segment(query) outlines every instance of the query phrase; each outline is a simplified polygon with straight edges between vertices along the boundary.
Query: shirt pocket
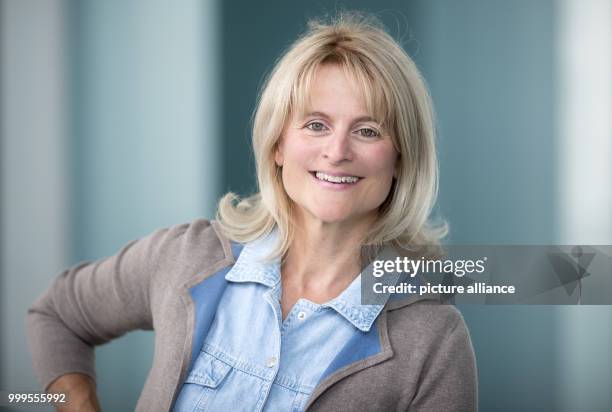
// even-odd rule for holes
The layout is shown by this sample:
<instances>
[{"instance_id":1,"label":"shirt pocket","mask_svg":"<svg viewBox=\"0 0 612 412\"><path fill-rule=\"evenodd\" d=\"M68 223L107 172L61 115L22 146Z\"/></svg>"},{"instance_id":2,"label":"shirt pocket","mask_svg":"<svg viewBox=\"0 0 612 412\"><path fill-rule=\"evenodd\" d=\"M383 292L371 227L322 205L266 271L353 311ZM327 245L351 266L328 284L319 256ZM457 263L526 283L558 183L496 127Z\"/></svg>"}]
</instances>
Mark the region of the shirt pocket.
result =
<instances>
[{"instance_id":1,"label":"shirt pocket","mask_svg":"<svg viewBox=\"0 0 612 412\"><path fill-rule=\"evenodd\" d=\"M185 411L202 412L210 410L210 406L214 403L215 392L220 389L221 384L229 373L233 367L202 350L196 360L191 371L186 378L174 411Z\"/></svg>"}]
</instances>

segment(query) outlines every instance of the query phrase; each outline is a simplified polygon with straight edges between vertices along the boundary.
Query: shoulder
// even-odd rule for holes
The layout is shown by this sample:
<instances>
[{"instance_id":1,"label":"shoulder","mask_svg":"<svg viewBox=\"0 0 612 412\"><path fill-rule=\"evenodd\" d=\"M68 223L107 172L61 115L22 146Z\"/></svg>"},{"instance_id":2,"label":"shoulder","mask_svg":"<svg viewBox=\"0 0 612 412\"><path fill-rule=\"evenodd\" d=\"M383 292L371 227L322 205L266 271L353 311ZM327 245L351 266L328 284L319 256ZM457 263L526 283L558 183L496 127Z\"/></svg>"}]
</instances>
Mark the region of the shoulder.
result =
<instances>
[{"instance_id":1,"label":"shoulder","mask_svg":"<svg viewBox=\"0 0 612 412\"><path fill-rule=\"evenodd\" d=\"M156 257L159 266L169 263L173 265L179 264L186 267L200 268L204 265L211 264L224 260L232 260L231 245L229 239L222 235L216 222L203 219L197 219L191 222L175 225L167 228L159 229L143 240L149 244L147 248L152 255Z\"/></svg>"},{"instance_id":2,"label":"shoulder","mask_svg":"<svg viewBox=\"0 0 612 412\"><path fill-rule=\"evenodd\" d=\"M420 301L409 305L387 312L388 334L389 342L394 354L392 370L400 378L412 380L417 382L427 376L436 381L444 380L440 374L449 373L455 371L462 376L475 375L475 357L470 337L461 312L453 306L432 301Z\"/></svg>"},{"instance_id":3,"label":"shoulder","mask_svg":"<svg viewBox=\"0 0 612 412\"><path fill-rule=\"evenodd\" d=\"M428 300L413 303L387 312L387 317L389 338L394 349L411 348L419 348L419 352L426 348L438 348L453 335L464 335L469 341L469 335L462 314L455 306Z\"/></svg>"}]
</instances>

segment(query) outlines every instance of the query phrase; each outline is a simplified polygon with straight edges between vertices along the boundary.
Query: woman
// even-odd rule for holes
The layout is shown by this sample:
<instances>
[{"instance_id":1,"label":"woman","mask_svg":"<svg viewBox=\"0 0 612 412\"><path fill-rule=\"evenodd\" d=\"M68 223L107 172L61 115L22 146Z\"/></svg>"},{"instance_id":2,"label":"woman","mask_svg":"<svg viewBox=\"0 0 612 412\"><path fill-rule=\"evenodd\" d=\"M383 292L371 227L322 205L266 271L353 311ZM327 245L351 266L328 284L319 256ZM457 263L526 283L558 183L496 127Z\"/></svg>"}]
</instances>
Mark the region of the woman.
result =
<instances>
[{"instance_id":1,"label":"woman","mask_svg":"<svg viewBox=\"0 0 612 412\"><path fill-rule=\"evenodd\" d=\"M253 140L260 193L239 202L231 193L220 201L217 222L201 220L159 231L125 246L116 256L66 270L29 311L29 335L35 369L48 391L68 392L72 406L90 410L98 409L94 385L93 347L135 329L156 329L154 362L136 409L144 411L306 410L387 410L470 411L476 409L475 363L469 335L459 311L429 298L412 296L375 305L360 305L360 274L373 252L385 247L398 255L417 252L422 245L438 245L445 227L435 228L427 221L436 195L437 171L432 114L427 90L412 60L376 23L355 15L345 15L330 24L313 23L308 32L295 42L279 61L264 86L254 118Z\"/></svg>"}]
</instances>

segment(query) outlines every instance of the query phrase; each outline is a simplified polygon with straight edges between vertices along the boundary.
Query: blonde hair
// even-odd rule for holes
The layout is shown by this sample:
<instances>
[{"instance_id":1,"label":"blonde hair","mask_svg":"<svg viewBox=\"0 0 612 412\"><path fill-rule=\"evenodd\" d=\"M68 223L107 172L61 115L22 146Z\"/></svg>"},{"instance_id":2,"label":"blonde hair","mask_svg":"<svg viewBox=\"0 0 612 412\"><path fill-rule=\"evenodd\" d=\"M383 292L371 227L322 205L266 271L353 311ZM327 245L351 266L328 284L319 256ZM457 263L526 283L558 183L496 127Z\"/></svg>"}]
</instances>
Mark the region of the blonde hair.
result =
<instances>
[{"instance_id":1,"label":"blonde hair","mask_svg":"<svg viewBox=\"0 0 612 412\"><path fill-rule=\"evenodd\" d=\"M223 232L231 239L242 243L251 241L266 235L278 226L279 242L275 256L284 256L292 242L294 231L290 200L283 186L280 167L274 162L274 155L283 130L293 111L303 110L307 104L310 84L319 65L328 63L340 65L362 87L368 110L390 135L399 154L397 174L388 197L379 209L379 216L367 235L363 245L379 246L389 244L411 251L420 245L437 246L448 230L445 221L435 226L429 219L437 195L438 169L435 142L434 118L429 92L415 64L405 52L384 30L376 19L353 13L341 15L329 23L318 21L309 22L309 28L288 50L279 60L263 85L254 115L252 138L256 164L259 193L241 200L233 193L226 194L219 202L217 217Z\"/></svg>"}]
</instances>

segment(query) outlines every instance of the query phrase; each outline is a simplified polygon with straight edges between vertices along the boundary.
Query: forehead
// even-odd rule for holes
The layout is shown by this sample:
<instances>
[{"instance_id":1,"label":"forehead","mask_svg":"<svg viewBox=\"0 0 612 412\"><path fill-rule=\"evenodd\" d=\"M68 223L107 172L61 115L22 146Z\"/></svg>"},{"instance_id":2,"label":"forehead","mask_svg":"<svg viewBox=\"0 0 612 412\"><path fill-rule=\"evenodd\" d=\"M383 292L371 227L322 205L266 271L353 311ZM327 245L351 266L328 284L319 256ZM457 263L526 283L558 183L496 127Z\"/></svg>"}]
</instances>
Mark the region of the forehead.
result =
<instances>
[{"instance_id":1,"label":"forehead","mask_svg":"<svg viewBox=\"0 0 612 412\"><path fill-rule=\"evenodd\" d=\"M335 63L320 63L307 67L298 78L294 86L291 101L291 111L294 116L302 116L314 110L325 110L325 106L333 106L341 102L345 105L350 104L353 111L357 111L359 116L369 116L382 125L389 124L389 115L385 101L382 86L369 74L364 69L360 70L347 62L343 64L334 62Z\"/></svg>"},{"instance_id":2,"label":"forehead","mask_svg":"<svg viewBox=\"0 0 612 412\"><path fill-rule=\"evenodd\" d=\"M303 110L309 113L313 111L319 111L331 115L345 115L364 116L369 115L365 99L365 94L356 79L345 72L339 65L320 65L315 72L313 78L305 95L305 100Z\"/></svg>"}]
</instances>

